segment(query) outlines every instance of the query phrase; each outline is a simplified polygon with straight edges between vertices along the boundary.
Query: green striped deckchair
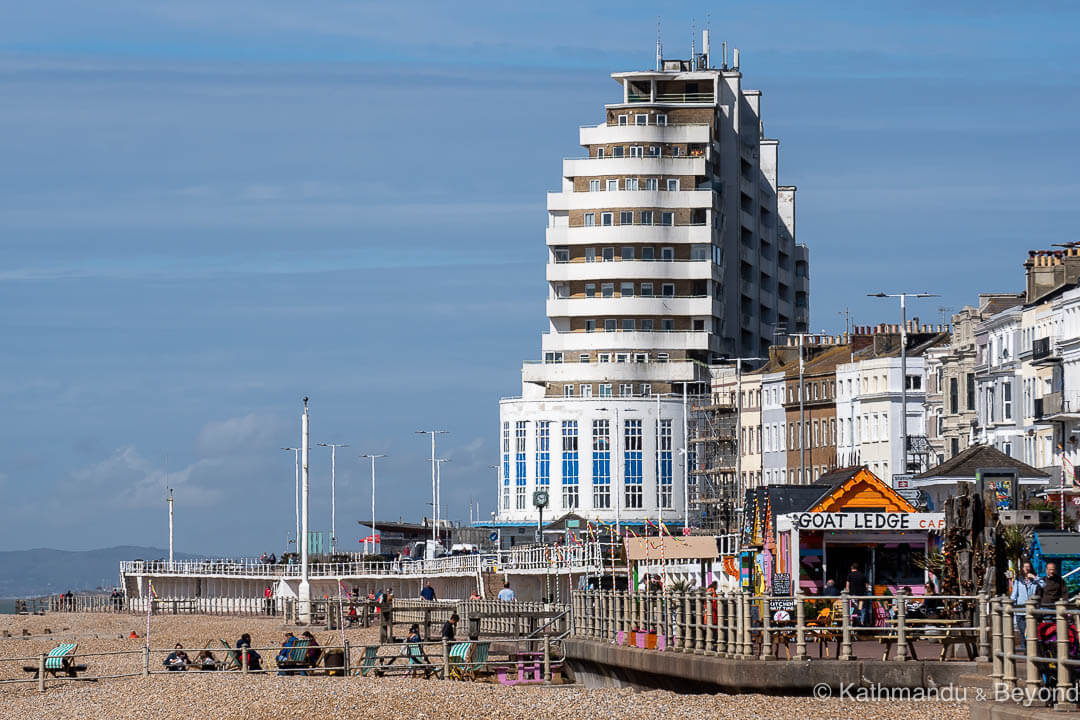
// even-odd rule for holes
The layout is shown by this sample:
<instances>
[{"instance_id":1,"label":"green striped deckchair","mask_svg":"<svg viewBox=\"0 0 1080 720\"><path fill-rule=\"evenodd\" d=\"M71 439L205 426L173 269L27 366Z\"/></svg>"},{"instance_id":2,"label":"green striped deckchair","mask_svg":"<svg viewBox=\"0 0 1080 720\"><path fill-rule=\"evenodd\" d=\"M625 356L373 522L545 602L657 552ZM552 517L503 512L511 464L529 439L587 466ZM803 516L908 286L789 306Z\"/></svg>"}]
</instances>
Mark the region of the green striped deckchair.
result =
<instances>
[{"instance_id":1,"label":"green striped deckchair","mask_svg":"<svg viewBox=\"0 0 1080 720\"><path fill-rule=\"evenodd\" d=\"M353 671L353 675L367 676L368 673L375 669L377 661L378 645L373 646L365 646L364 651L364 655L360 667ZM380 674L376 670L376 675Z\"/></svg>"},{"instance_id":2,"label":"green striped deckchair","mask_svg":"<svg viewBox=\"0 0 1080 720\"><path fill-rule=\"evenodd\" d=\"M226 660L223 664L223 669L225 670L242 668L242 660L238 651L233 649L225 640L219 638L219 641L227 653Z\"/></svg>"},{"instance_id":3,"label":"green striped deckchair","mask_svg":"<svg viewBox=\"0 0 1080 720\"><path fill-rule=\"evenodd\" d=\"M477 642L471 658L462 669L462 674L464 677L475 681L478 674L486 669L490 646L490 642Z\"/></svg>"},{"instance_id":4,"label":"green striped deckchair","mask_svg":"<svg viewBox=\"0 0 1080 720\"><path fill-rule=\"evenodd\" d=\"M61 643L47 654L44 665L45 672L54 676L61 672L70 677L77 677L77 673L87 670L85 665L73 665L71 661L79 643ZM38 666L23 666L24 671L33 673L35 679L38 674Z\"/></svg>"},{"instance_id":5,"label":"green striped deckchair","mask_svg":"<svg viewBox=\"0 0 1080 720\"><path fill-rule=\"evenodd\" d=\"M456 643L450 647L448 655L449 663L449 675L451 679L464 679L464 674L465 670L471 659L469 655L474 643L468 642Z\"/></svg>"}]
</instances>

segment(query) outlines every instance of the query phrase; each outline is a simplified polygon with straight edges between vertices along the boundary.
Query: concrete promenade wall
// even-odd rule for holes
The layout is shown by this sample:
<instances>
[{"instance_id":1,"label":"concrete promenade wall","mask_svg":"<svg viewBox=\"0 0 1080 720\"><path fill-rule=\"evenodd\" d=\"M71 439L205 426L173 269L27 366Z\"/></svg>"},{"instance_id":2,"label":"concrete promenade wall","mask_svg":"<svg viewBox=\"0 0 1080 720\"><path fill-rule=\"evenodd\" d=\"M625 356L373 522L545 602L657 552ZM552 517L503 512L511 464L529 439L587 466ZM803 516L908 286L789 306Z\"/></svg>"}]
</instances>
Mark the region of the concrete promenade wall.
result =
<instances>
[{"instance_id":1,"label":"concrete promenade wall","mask_svg":"<svg viewBox=\"0 0 1080 720\"><path fill-rule=\"evenodd\" d=\"M966 685L964 675L990 674L989 663L964 662L855 660L851 661L823 660L797 661L779 660L738 660L676 652L661 652L618 646L609 643L569 638L564 641L567 661L576 679L587 687L629 687L639 689L663 689L679 692L744 692L774 694L808 694L818 683L827 683L836 691L842 685L876 685L893 688L916 688L949 685Z\"/></svg>"}]
</instances>

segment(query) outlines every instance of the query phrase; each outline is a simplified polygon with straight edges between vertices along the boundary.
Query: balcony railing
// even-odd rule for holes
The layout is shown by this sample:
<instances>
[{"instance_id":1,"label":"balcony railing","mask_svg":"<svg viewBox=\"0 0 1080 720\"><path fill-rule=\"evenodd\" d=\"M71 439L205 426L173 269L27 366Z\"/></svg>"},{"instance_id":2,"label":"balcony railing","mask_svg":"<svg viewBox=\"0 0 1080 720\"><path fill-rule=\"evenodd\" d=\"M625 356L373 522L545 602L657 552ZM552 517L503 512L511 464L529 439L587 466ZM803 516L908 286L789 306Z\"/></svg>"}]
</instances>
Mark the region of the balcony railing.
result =
<instances>
[{"instance_id":1,"label":"balcony railing","mask_svg":"<svg viewBox=\"0 0 1080 720\"><path fill-rule=\"evenodd\" d=\"M643 258L623 259L618 255L612 259L604 259L598 258L593 261L588 261L582 258L566 259L556 259L554 263L558 265L569 264L599 264L617 262L637 262L654 263L658 262L669 263L677 263L698 262L703 263L710 262L711 258L687 259L659 258L647 259Z\"/></svg>"},{"instance_id":2,"label":"balcony railing","mask_svg":"<svg viewBox=\"0 0 1080 720\"><path fill-rule=\"evenodd\" d=\"M1055 348L1049 337L1035 339L1032 344L1032 362L1047 361L1051 361L1057 359L1054 355Z\"/></svg>"},{"instance_id":3,"label":"balcony railing","mask_svg":"<svg viewBox=\"0 0 1080 720\"><path fill-rule=\"evenodd\" d=\"M629 103L649 103L653 102L658 103L714 103L714 94L710 92L699 92L697 93L658 93L653 97L649 95L636 93L629 93L627 99Z\"/></svg>"}]
</instances>

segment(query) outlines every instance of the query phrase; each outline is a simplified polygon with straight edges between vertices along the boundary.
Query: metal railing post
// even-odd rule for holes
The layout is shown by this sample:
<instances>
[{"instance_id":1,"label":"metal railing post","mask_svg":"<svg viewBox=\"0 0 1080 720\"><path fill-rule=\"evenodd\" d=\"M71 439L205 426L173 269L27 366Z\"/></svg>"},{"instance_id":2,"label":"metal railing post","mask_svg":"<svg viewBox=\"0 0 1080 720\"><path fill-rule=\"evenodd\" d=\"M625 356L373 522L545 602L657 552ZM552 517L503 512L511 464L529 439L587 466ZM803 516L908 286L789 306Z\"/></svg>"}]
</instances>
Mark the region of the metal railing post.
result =
<instances>
[{"instance_id":1,"label":"metal railing post","mask_svg":"<svg viewBox=\"0 0 1080 720\"><path fill-rule=\"evenodd\" d=\"M1025 684L1028 692L1034 696L1040 684L1040 678L1035 659L1037 655L1037 630L1035 610L1036 610L1035 598L1029 598L1025 604L1025 654L1026 676Z\"/></svg>"},{"instance_id":2,"label":"metal railing post","mask_svg":"<svg viewBox=\"0 0 1080 720\"><path fill-rule=\"evenodd\" d=\"M1003 674L1002 679L1007 690L1011 690L1015 686L1017 678L1016 673L1014 634L1016 617L1011 598L1006 597L1003 602L1003 613L1002 617L1003 633Z\"/></svg>"},{"instance_id":3,"label":"metal railing post","mask_svg":"<svg viewBox=\"0 0 1080 720\"><path fill-rule=\"evenodd\" d=\"M990 649L989 646L989 627L987 611L988 598L985 592L980 592L977 596L978 646L978 654L976 658L976 662L987 662Z\"/></svg>"},{"instance_id":4,"label":"metal railing post","mask_svg":"<svg viewBox=\"0 0 1080 720\"><path fill-rule=\"evenodd\" d=\"M850 617L851 599L846 590L841 593L842 623L842 636L839 660L853 660L852 650Z\"/></svg>"},{"instance_id":5,"label":"metal railing post","mask_svg":"<svg viewBox=\"0 0 1080 720\"><path fill-rule=\"evenodd\" d=\"M796 629L796 649L795 660L805 660L807 657L807 649L805 631L805 605L804 598L801 592L797 590L794 595L795 601Z\"/></svg>"},{"instance_id":6,"label":"metal railing post","mask_svg":"<svg viewBox=\"0 0 1080 720\"><path fill-rule=\"evenodd\" d=\"M1000 597L995 597L991 602L991 656L992 668L991 677L994 688L1000 682L1003 675L1001 654L1002 650L1002 606Z\"/></svg>"},{"instance_id":7,"label":"metal railing post","mask_svg":"<svg viewBox=\"0 0 1080 720\"><path fill-rule=\"evenodd\" d=\"M908 660L907 636L906 627L906 593L905 588L900 587L894 597L894 606L897 623L897 661L904 661Z\"/></svg>"}]
</instances>

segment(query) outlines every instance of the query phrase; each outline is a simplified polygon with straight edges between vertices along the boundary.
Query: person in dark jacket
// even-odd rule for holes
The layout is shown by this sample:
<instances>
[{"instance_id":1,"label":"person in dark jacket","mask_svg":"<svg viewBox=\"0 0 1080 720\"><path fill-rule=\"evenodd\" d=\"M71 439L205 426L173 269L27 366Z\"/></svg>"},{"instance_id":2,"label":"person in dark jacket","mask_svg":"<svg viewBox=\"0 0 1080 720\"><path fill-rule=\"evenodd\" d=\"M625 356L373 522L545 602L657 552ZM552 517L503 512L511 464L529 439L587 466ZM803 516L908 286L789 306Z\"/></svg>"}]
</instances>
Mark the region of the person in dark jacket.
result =
<instances>
[{"instance_id":1,"label":"person in dark jacket","mask_svg":"<svg viewBox=\"0 0 1080 720\"><path fill-rule=\"evenodd\" d=\"M445 622L442 628L441 637L449 642L453 642L455 639L455 631L456 625L459 620L459 615L455 613L450 616L449 620Z\"/></svg>"},{"instance_id":2,"label":"person in dark jacket","mask_svg":"<svg viewBox=\"0 0 1080 720\"><path fill-rule=\"evenodd\" d=\"M241 648L248 647L248 666L251 671L261 670L261 657L257 651L251 649L252 641L250 634L244 633L239 640L237 640L235 645L238 659L242 664L242 653Z\"/></svg>"},{"instance_id":3,"label":"person in dark jacket","mask_svg":"<svg viewBox=\"0 0 1080 720\"><path fill-rule=\"evenodd\" d=\"M823 596L828 596L837 597L841 595L841 593L834 580L830 577L827 581L822 593Z\"/></svg>"},{"instance_id":4,"label":"person in dark jacket","mask_svg":"<svg viewBox=\"0 0 1080 720\"><path fill-rule=\"evenodd\" d=\"M1040 596L1040 604L1044 606L1052 606L1060 599L1068 599L1068 592L1064 581L1058 573L1058 563L1052 561L1046 563L1046 574Z\"/></svg>"}]
</instances>

